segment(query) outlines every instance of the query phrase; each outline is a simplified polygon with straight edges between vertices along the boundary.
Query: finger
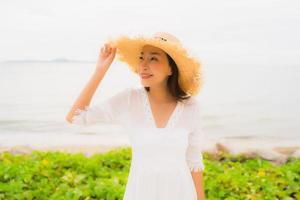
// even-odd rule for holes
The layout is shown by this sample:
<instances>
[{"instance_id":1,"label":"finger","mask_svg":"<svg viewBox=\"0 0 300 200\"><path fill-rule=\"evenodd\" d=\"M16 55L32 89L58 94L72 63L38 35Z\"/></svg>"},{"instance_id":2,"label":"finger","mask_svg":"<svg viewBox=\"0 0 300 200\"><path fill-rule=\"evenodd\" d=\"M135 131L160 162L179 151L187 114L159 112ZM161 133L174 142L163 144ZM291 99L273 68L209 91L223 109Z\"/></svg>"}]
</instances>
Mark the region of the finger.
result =
<instances>
[{"instance_id":1,"label":"finger","mask_svg":"<svg viewBox=\"0 0 300 200\"><path fill-rule=\"evenodd\" d=\"M108 45L110 44L106 44L107 51L108 50L110 50L112 48Z\"/></svg>"},{"instance_id":2,"label":"finger","mask_svg":"<svg viewBox=\"0 0 300 200\"><path fill-rule=\"evenodd\" d=\"M109 52L111 54L113 54L115 52L115 48L111 48Z\"/></svg>"},{"instance_id":3,"label":"finger","mask_svg":"<svg viewBox=\"0 0 300 200\"><path fill-rule=\"evenodd\" d=\"M111 51L111 53L115 53L116 49L117 48L112 48Z\"/></svg>"},{"instance_id":4,"label":"finger","mask_svg":"<svg viewBox=\"0 0 300 200\"><path fill-rule=\"evenodd\" d=\"M116 49L114 48L113 48L110 53L109 56L114 56L115 54Z\"/></svg>"}]
</instances>

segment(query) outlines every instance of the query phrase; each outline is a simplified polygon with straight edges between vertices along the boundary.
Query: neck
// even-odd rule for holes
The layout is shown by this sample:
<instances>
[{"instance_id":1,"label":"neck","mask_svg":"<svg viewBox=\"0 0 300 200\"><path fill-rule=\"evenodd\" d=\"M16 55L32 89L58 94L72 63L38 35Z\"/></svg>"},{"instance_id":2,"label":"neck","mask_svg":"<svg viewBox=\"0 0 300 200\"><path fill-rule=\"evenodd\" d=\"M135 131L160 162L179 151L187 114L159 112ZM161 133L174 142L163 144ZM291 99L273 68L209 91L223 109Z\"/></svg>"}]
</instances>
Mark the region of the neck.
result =
<instances>
[{"instance_id":1,"label":"neck","mask_svg":"<svg viewBox=\"0 0 300 200\"><path fill-rule=\"evenodd\" d=\"M173 102L174 100L174 98L170 93L167 87L165 86L152 86L151 85L150 90L148 93L150 98L156 102L162 102L160 103L169 102Z\"/></svg>"}]
</instances>

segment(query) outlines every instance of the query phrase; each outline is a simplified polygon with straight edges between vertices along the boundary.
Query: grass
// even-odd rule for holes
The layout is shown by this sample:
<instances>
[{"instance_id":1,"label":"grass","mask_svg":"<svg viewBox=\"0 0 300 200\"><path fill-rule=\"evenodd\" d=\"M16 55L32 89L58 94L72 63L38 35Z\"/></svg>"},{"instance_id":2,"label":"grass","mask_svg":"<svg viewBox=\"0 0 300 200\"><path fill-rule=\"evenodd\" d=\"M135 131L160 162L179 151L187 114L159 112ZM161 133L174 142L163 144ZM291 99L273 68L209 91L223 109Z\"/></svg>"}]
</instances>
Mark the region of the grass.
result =
<instances>
[{"instance_id":1,"label":"grass","mask_svg":"<svg viewBox=\"0 0 300 200\"><path fill-rule=\"evenodd\" d=\"M87 158L83 153L45 152L35 150L30 154L13 154L6 152L0 154L0 200L31 199L84 200L90 200L94 199L103 200L122 200L125 190L131 159L131 148L126 147L110 151L106 153L99 153ZM268 200L285 200L300 199L300 159L293 158L289 158L288 162L280 166L274 165L268 161L258 158L248 159L241 155L233 155L222 153L217 156L203 153L205 167L204 176L204 180L206 199L210 199L243 200L241 199L257 200L261 199Z\"/></svg>"}]
</instances>

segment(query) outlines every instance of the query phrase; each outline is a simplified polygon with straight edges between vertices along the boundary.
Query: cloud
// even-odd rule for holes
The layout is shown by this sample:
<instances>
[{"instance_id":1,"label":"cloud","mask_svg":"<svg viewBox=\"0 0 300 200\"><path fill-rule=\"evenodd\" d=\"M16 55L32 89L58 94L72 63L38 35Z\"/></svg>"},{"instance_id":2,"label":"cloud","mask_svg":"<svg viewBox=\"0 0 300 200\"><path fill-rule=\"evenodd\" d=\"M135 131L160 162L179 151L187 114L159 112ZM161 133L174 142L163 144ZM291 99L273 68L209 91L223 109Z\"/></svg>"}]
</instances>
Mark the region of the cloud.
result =
<instances>
[{"instance_id":1,"label":"cloud","mask_svg":"<svg viewBox=\"0 0 300 200\"><path fill-rule=\"evenodd\" d=\"M13 59L42 59L53 59L57 57L78 58L85 60L93 60L96 55L96 51L108 36L126 33L131 34L143 32L150 33L161 30L173 33L184 43L200 55L206 55L209 60L223 60L233 59L237 62L243 62L254 59L277 62L285 59L289 62L300 63L298 56L293 57L299 50L300 42L297 38L300 34L298 9L300 4L296 1L278 1L272 0L260 1L256 0L244 2L235 0L227 1L214 0L205 2L201 1L175 1L171 3L167 1L140 1L136 0L120 1L101 1L95 0L81 1L77 0L51 1L41 1L33 0L21 1L0 1L0 28L1 32L0 43L0 60Z\"/></svg>"}]
</instances>

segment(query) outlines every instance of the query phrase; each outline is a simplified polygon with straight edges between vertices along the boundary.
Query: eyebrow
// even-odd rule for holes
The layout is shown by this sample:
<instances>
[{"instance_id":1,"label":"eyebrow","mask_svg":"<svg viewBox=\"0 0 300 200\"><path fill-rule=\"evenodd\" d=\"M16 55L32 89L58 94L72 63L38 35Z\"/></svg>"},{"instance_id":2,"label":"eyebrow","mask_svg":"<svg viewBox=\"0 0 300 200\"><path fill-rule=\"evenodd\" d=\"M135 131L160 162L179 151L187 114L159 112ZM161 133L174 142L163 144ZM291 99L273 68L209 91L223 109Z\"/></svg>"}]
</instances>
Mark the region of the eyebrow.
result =
<instances>
[{"instance_id":1,"label":"eyebrow","mask_svg":"<svg viewBox=\"0 0 300 200\"><path fill-rule=\"evenodd\" d=\"M161 56L162 55L157 52L151 52L149 53L153 55L157 55ZM141 52L141 56L142 55L145 53Z\"/></svg>"}]
</instances>

